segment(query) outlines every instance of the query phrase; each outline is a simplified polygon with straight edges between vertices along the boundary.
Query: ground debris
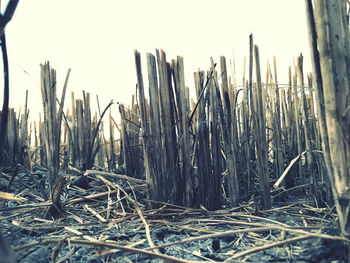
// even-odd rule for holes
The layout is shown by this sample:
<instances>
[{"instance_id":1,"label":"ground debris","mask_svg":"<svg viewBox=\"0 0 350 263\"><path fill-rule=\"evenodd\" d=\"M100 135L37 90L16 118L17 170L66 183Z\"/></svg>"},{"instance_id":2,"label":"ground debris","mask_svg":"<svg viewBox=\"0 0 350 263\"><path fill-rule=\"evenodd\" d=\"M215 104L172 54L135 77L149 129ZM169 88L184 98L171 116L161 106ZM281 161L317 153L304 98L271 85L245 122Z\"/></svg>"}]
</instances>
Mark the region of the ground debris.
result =
<instances>
[{"instance_id":1,"label":"ground debris","mask_svg":"<svg viewBox=\"0 0 350 263\"><path fill-rule=\"evenodd\" d=\"M298 199L293 203L275 203L272 209L256 213L254 201L243 204L239 207L230 208L214 211L203 209L191 209L165 203L156 203L146 199L147 184L142 181L129 181L125 178L90 172L86 175L89 182L89 188L83 189L69 184L65 186L61 200L64 205L64 217L54 220L43 219L44 212L50 205L50 201L45 201L39 181L46 176L45 172L36 173L23 170L18 173L10 188L6 188L6 184L11 180L11 176L0 175L3 186L0 191L11 193L12 200L2 200L0 204L0 225L3 234L15 252L18 262L97 262L173 262L209 261L214 262L328 262L333 260L337 262L345 262L345 244L350 241L339 235L334 208L322 208L314 207L305 199Z\"/></svg>"}]
</instances>

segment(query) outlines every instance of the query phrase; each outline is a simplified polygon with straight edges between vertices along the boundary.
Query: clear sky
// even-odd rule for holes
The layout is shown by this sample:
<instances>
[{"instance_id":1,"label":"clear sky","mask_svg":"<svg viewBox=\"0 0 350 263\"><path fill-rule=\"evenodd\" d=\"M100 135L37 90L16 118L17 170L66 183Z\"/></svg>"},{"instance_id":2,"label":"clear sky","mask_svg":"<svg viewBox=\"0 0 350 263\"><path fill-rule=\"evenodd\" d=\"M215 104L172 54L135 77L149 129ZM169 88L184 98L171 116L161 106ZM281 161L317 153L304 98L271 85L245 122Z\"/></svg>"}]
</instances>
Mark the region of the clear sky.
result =
<instances>
[{"instance_id":1,"label":"clear sky","mask_svg":"<svg viewBox=\"0 0 350 263\"><path fill-rule=\"evenodd\" d=\"M155 53L156 48L165 49L169 60L179 55L184 57L186 85L192 88L194 84L193 79L193 72L200 68L205 70L209 69L211 55L217 63L220 55L225 55L229 63L234 53L238 82L242 79L244 57L248 55L248 34L253 33L255 42L259 47L261 63L264 77L266 63L276 56L279 82L286 83L288 66L293 65L293 59L303 52L307 71L310 70L309 55L304 4L304 0L218 0L214 1L198 0L129 0L125 1L113 0L35 0L29 1L21 0L13 18L6 29L7 43L10 68L10 105L18 110L24 103L25 90L29 90L29 105L31 112L31 117L37 119L38 113L42 108L39 82L40 70L39 64L48 60L57 71L58 79L58 94L60 95L67 69L72 68L71 76L69 81L66 101L70 103L70 92L74 90L76 98L82 98L82 90L90 91L92 108L97 104L94 96L98 95L103 108L110 99L130 104L131 96L135 91L136 77L133 50L140 50L144 62L146 52ZM1 73L0 86L0 102L2 107L3 96ZM8 1L2 1L2 11ZM146 78L147 72L143 67L143 74Z\"/></svg>"}]
</instances>

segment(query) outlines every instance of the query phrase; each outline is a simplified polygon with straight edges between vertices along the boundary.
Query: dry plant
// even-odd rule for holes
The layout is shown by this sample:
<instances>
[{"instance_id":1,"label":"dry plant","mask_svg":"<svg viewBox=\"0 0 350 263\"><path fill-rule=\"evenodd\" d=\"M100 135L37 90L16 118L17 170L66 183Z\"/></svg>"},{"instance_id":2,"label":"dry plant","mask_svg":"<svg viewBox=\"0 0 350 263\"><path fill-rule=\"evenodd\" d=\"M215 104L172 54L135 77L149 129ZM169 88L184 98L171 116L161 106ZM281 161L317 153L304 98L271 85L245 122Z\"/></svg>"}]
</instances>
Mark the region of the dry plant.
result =
<instances>
[{"instance_id":1,"label":"dry plant","mask_svg":"<svg viewBox=\"0 0 350 263\"><path fill-rule=\"evenodd\" d=\"M322 145L326 166L331 183L334 200L337 210L340 226L343 234L350 237L350 121L350 43L349 24L346 18L346 2L341 0L319 1L314 1L314 7L310 0L306 0L310 48L312 56L312 62L314 74L313 76L317 95L317 107L319 119L319 127L322 140Z\"/></svg>"},{"instance_id":2,"label":"dry plant","mask_svg":"<svg viewBox=\"0 0 350 263\"><path fill-rule=\"evenodd\" d=\"M59 102L59 108L57 112L56 91L56 71L50 67L49 62L46 62L43 66L41 63L41 88L44 116L44 132L45 148L47 159L47 168L48 174L47 174L49 186L49 194L52 204L47 213L47 217L58 218L62 212L62 208L60 202L60 197L64 184L65 180L64 176L60 173L60 147L61 125L64 102L65 94L70 73L70 69L68 70L63 88L61 99Z\"/></svg>"}]
</instances>

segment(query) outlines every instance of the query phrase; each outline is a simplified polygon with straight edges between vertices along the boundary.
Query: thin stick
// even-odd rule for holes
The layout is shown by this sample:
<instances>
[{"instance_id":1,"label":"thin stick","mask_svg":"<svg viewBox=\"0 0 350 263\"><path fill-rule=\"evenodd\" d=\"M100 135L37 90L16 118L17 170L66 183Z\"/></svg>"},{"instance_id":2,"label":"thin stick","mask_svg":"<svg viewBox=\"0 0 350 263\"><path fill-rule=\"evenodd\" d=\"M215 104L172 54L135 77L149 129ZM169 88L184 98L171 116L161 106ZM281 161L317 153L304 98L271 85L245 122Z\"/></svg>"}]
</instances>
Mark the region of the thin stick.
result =
<instances>
[{"instance_id":1,"label":"thin stick","mask_svg":"<svg viewBox=\"0 0 350 263\"><path fill-rule=\"evenodd\" d=\"M127 180L136 183L144 184L147 183L145 180L135 178L127 176L127 175L118 174L106 172L94 170L86 170L84 174L84 176L93 175L110 176L108 177L116 178L124 180Z\"/></svg>"},{"instance_id":2,"label":"thin stick","mask_svg":"<svg viewBox=\"0 0 350 263\"><path fill-rule=\"evenodd\" d=\"M147 248L149 251L149 249L162 248L180 244L201 240L205 239L222 237L229 236L241 233L254 232L263 232L267 231L276 230L276 227L257 227L255 228L248 228L235 230L217 233L213 234L209 234L195 237L192 237L185 239L169 243L160 245L153 248Z\"/></svg>"},{"instance_id":3,"label":"thin stick","mask_svg":"<svg viewBox=\"0 0 350 263\"><path fill-rule=\"evenodd\" d=\"M295 162L299 159L301 155L305 154L306 151L304 151L301 153L296 157L292 160L286 169L282 174L280 177L273 186L274 188L278 188L278 187L284 179Z\"/></svg>"},{"instance_id":4,"label":"thin stick","mask_svg":"<svg viewBox=\"0 0 350 263\"><path fill-rule=\"evenodd\" d=\"M197 108L202 98L207 87L210 82L211 79L213 75L213 71L210 71L210 75L207 78L206 83L202 91L201 92L197 102L191 114L189 119L189 123L191 123ZM215 66L214 67L215 69Z\"/></svg>"},{"instance_id":5,"label":"thin stick","mask_svg":"<svg viewBox=\"0 0 350 263\"><path fill-rule=\"evenodd\" d=\"M251 249L249 249L239 253L237 253L231 257L225 260L224 262L232 262L230 261L244 256L268 249L274 247L287 244L293 243L299 241L308 239L313 238L312 236L308 235L305 235L301 236L295 237L281 241L279 241L263 245L264 246L255 247Z\"/></svg>"},{"instance_id":6,"label":"thin stick","mask_svg":"<svg viewBox=\"0 0 350 263\"><path fill-rule=\"evenodd\" d=\"M151 238L149 225L148 224L141 211L139 207L136 204L136 210L145 227L145 229L147 240L151 248L155 248L153 251L157 254L161 254L159 250L160 249L156 249L154 244Z\"/></svg>"}]
</instances>

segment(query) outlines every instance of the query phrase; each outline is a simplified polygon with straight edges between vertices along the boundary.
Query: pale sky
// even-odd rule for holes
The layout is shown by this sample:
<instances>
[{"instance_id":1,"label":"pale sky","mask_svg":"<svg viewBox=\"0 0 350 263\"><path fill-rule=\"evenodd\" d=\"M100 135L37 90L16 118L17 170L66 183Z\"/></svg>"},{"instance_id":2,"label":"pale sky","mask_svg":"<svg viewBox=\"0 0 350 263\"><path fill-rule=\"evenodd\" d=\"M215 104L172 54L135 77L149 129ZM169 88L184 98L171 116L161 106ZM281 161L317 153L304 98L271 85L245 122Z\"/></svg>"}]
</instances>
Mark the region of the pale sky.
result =
<instances>
[{"instance_id":1,"label":"pale sky","mask_svg":"<svg viewBox=\"0 0 350 263\"><path fill-rule=\"evenodd\" d=\"M95 109L97 94L103 107L111 100L130 104L131 96L135 91L136 77L134 61L134 48L141 52L143 62L146 61L146 51L155 54L155 48L162 48L167 54L168 61L179 55L184 57L186 85L193 89L193 72L198 69L209 70L211 57L219 63L219 56L224 55L229 63L234 53L238 82L242 82L243 60L248 54L249 33L253 33L255 42L259 47L263 81L265 77L266 63L276 56L277 62L279 83L286 83L287 79L288 66L293 65L293 59L303 52L306 71L310 71L310 63L305 16L304 0L218 0L214 1L184 0L171 1L165 0L103 0L99 1L85 0L35 0L27 1L21 0L14 16L6 28L7 44L10 69L10 106L17 110L24 105L25 90L29 90L29 105L31 112L31 118L37 119L38 113L42 108L39 80L40 72L39 64L49 60L53 68L57 69L58 81L58 93L60 97L64 79L68 68L72 69L67 91L66 106L70 104L70 93L74 90L76 98L82 98L82 89L91 93L91 104ZM0 97L1 108L3 99L2 62L1 60ZM143 77L147 77L147 70L143 66ZM7 1L2 1L2 11ZM114 105L113 111L117 115L117 109ZM146 88L148 82L144 79Z\"/></svg>"}]
</instances>

